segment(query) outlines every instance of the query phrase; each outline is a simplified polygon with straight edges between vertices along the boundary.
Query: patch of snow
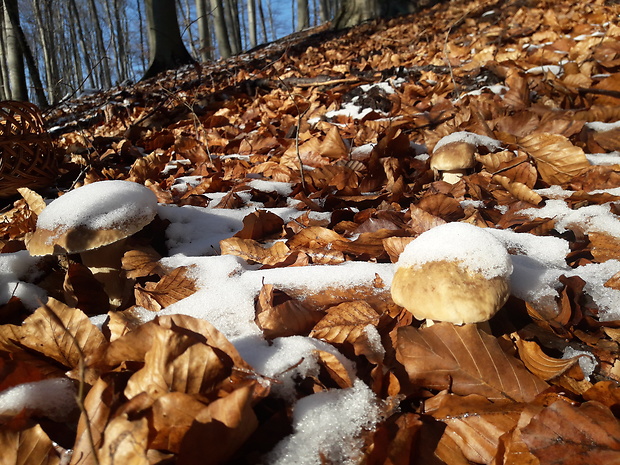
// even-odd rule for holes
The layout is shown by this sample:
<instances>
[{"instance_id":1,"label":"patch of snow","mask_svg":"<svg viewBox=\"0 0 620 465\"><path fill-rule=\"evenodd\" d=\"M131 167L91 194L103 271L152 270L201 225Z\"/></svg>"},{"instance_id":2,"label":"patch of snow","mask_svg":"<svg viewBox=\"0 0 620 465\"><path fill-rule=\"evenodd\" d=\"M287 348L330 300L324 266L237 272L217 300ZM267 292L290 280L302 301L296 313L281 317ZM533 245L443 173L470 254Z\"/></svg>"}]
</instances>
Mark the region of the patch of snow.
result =
<instances>
[{"instance_id":1,"label":"patch of snow","mask_svg":"<svg viewBox=\"0 0 620 465\"><path fill-rule=\"evenodd\" d=\"M235 346L244 360L250 364L258 373L275 380L271 387L271 394L294 403L296 396L296 381L310 377L315 377L319 375L320 368L317 351L327 352L335 356L348 372L350 379L356 380L355 365L330 344L314 338L299 336L275 338L269 345L264 341L259 341L253 338L236 341Z\"/></svg>"},{"instance_id":2,"label":"patch of snow","mask_svg":"<svg viewBox=\"0 0 620 465\"><path fill-rule=\"evenodd\" d=\"M360 436L363 431L374 429L381 414L380 404L371 390L362 381L356 381L352 388L340 389L313 394L300 399L295 406L293 413L293 434L283 439L265 459L264 463L272 465L319 465L326 462L347 465L359 464L363 456L362 450L363 442Z\"/></svg>"},{"instance_id":3,"label":"patch of snow","mask_svg":"<svg viewBox=\"0 0 620 465\"><path fill-rule=\"evenodd\" d=\"M76 400L76 391L72 381L65 378L54 378L33 382L25 383L12 387L0 392L0 416L13 416L25 409L37 411L38 413L56 421L65 421L77 407Z\"/></svg>"},{"instance_id":4,"label":"patch of snow","mask_svg":"<svg viewBox=\"0 0 620 465\"><path fill-rule=\"evenodd\" d=\"M589 163L593 165L598 165L605 166L616 165L620 164L620 152L616 151L614 152L599 154L586 154L586 157Z\"/></svg>"},{"instance_id":5,"label":"patch of snow","mask_svg":"<svg viewBox=\"0 0 620 465\"><path fill-rule=\"evenodd\" d=\"M557 76L561 76L563 73L563 67L558 65L544 65L535 67L526 70L526 74L539 75L549 72Z\"/></svg>"},{"instance_id":6,"label":"patch of snow","mask_svg":"<svg viewBox=\"0 0 620 465\"><path fill-rule=\"evenodd\" d=\"M293 189L292 183L288 182L281 182L261 180L253 180L246 184L252 188L262 192L275 192L283 196L287 196L291 194Z\"/></svg>"},{"instance_id":7,"label":"patch of snow","mask_svg":"<svg viewBox=\"0 0 620 465\"><path fill-rule=\"evenodd\" d=\"M466 131L459 131L451 134L440 139L434 147L434 151L438 150L441 147L453 142L464 142L472 144L478 147L483 146L492 151L499 149L501 146L501 142L495 139Z\"/></svg>"},{"instance_id":8,"label":"patch of snow","mask_svg":"<svg viewBox=\"0 0 620 465\"><path fill-rule=\"evenodd\" d=\"M610 123L600 122L588 122L583 125L587 128L591 129L597 132L605 132L620 128L620 121Z\"/></svg>"},{"instance_id":9,"label":"patch of snow","mask_svg":"<svg viewBox=\"0 0 620 465\"><path fill-rule=\"evenodd\" d=\"M562 359L570 359L579 356L578 363L585 377L588 378L593 374L595 369L598 365L598 362L596 358L591 352L587 351L578 350L569 346L564 349Z\"/></svg>"}]
</instances>

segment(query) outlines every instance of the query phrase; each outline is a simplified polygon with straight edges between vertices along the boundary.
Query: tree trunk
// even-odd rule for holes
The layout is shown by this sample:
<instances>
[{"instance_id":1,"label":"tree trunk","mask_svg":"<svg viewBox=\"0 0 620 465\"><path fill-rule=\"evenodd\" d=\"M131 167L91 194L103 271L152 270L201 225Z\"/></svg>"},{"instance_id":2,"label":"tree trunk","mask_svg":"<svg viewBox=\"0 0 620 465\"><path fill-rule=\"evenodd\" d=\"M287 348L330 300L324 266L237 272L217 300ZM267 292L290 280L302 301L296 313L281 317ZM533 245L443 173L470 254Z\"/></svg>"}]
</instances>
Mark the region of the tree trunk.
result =
<instances>
[{"instance_id":1,"label":"tree trunk","mask_svg":"<svg viewBox=\"0 0 620 465\"><path fill-rule=\"evenodd\" d=\"M207 8L207 0L196 0L196 11L199 36L199 50L201 61L206 62L212 59L212 48L209 24L209 12Z\"/></svg>"},{"instance_id":2,"label":"tree trunk","mask_svg":"<svg viewBox=\"0 0 620 465\"><path fill-rule=\"evenodd\" d=\"M222 0L211 0L211 7L214 17L215 34L221 58L229 58L232 54L224 12Z\"/></svg>"},{"instance_id":3,"label":"tree trunk","mask_svg":"<svg viewBox=\"0 0 620 465\"><path fill-rule=\"evenodd\" d=\"M297 25L296 30L300 31L309 27L309 9L308 0L297 0Z\"/></svg>"},{"instance_id":4,"label":"tree trunk","mask_svg":"<svg viewBox=\"0 0 620 465\"><path fill-rule=\"evenodd\" d=\"M17 0L3 0L5 41L7 49L7 60L9 79L9 86L10 92L8 92L12 100L17 100L28 101L28 92L25 73L23 53L19 43L19 39L14 18L18 18L18 9Z\"/></svg>"},{"instance_id":5,"label":"tree trunk","mask_svg":"<svg viewBox=\"0 0 620 465\"><path fill-rule=\"evenodd\" d=\"M188 52L182 40L178 23L175 0L145 0L147 16L147 22L149 26L149 52L150 62L149 67L142 79L147 79L167 70L177 68L182 65L195 63L195 61Z\"/></svg>"},{"instance_id":6,"label":"tree trunk","mask_svg":"<svg viewBox=\"0 0 620 465\"><path fill-rule=\"evenodd\" d=\"M237 1L235 0L225 0L226 4L224 8L225 19L227 25L230 45L232 54L236 55L242 52L240 25L239 23Z\"/></svg>"},{"instance_id":7,"label":"tree trunk","mask_svg":"<svg viewBox=\"0 0 620 465\"><path fill-rule=\"evenodd\" d=\"M98 56L101 57L106 57L106 49L104 41L103 34L99 20L99 16L96 5L95 0L89 0L89 6L91 10L91 16L95 30L95 34ZM108 60L104 58L101 61L99 66L101 70L100 77L101 75L101 83L104 88L110 88L112 84L110 70Z\"/></svg>"},{"instance_id":8,"label":"tree trunk","mask_svg":"<svg viewBox=\"0 0 620 465\"><path fill-rule=\"evenodd\" d=\"M256 7L255 0L247 0L248 18L248 24L249 36L250 48L256 47L258 43L257 36L257 22Z\"/></svg>"},{"instance_id":9,"label":"tree trunk","mask_svg":"<svg viewBox=\"0 0 620 465\"><path fill-rule=\"evenodd\" d=\"M350 27L360 24L365 21L378 18L388 18L417 11L420 6L428 6L437 0L391 0L387 2L380 0L343 0L342 6L335 17L333 27L339 29Z\"/></svg>"}]
</instances>

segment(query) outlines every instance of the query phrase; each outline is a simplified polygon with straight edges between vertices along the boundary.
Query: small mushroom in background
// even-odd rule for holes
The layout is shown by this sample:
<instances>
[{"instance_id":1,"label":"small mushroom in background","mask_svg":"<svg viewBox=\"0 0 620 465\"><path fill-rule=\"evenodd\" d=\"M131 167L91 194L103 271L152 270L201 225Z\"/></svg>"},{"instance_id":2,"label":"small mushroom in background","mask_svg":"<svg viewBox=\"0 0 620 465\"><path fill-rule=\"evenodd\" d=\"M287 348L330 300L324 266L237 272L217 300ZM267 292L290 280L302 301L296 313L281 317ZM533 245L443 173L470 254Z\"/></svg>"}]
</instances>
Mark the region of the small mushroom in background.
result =
<instances>
[{"instance_id":1,"label":"small mushroom in background","mask_svg":"<svg viewBox=\"0 0 620 465\"><path fill-rule=\"evenodd\" d=\"M430 166L434 173L436 179L440 179L451 184L456 184L466 174L468 170L474 167L476 163L475 157L476 151L476 147L474 144L462 141L455 141L441 146L434 151L430 159Z\"/></svg>"},{"instance_id":2,"label":"small mushroom in background","mask_svg":"<svg viewBox=\"0 0 620 465\"><path fill-rule=\"evenodd\" d=\"M52 201L38 216L36 229L26 241L26 246L31 255L36 256L45 255L80 254L81 262L90 269L96 279L101 283L109 298L111 307L116 308L121 304L126 292L127 281L122 272L122 257L126 250L126 239L141 230L153 220L157 212L157 199L154 193L142 185L128 181L112 180L93 183L76 189Z\"/></svg>"},{"instance_id":3,"label":"small mushroom in background","mask_svg":"<svg viewBox=\"0 0 620 465\"><path fill-rule=\"evenodd\" d=\"M480 147L484 147L488 151L495 151L501 147L501 142L490 137L477 134L466 131L460 131L451 134L440 139L434 147L430 160L430 167L433 171L436 179L440 179L451 184L454 184L461 180L463 176L473 169L476 164L476 155Z\"/></svg>"},{"instance_id":4,"label":"small mushroom in background","mask_svg":"<svg viewBox=\"0 0 620 465\"><path fill-rule=\"evenodd\" d=\"M457 223L442 224L425 232L408 244L400 255L391 287L391 292L394 302L411 312L416 319L450 322L456 324L479 323L488 321L506 302L510 294L510 278L512 271L512 261L504 245L490 233L481 228L465 223Z\"/></svg>"}]
</instances>

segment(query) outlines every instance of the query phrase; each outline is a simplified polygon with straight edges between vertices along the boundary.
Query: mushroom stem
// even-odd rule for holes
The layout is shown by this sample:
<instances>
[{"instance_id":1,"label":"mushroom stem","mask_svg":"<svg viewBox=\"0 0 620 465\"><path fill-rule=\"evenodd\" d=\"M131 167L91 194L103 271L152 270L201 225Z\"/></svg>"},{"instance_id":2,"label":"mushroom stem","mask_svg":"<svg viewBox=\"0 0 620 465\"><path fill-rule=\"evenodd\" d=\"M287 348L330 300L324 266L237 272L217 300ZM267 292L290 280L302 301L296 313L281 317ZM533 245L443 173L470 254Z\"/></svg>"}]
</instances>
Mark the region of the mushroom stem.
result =
<instances>
[{"instance_id":1,"label":"mushroom stem","mask_svg":"<svg viewBox=\"0 0 620 465\"><path fill-rule=\"evenodd\" d=\"M80 253L82 264L89 268L93 275L103 286L110 300L110 304L111 308L118 308L128 296L131 287L122 269L122 258L126 250L126 238L108 245L91 250L85 251Z\"/></svg>"}]
</instances>

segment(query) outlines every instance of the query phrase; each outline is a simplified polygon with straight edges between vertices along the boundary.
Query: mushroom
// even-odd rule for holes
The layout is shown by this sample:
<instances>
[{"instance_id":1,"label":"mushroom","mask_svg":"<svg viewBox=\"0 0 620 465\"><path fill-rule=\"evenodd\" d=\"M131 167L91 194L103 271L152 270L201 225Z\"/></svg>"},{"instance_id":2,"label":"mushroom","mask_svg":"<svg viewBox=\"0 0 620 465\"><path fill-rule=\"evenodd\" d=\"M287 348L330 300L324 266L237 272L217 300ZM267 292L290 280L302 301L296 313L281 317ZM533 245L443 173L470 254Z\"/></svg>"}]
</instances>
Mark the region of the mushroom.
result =
<instances>
[{"instance_id":1,"label":"mushroom","mask_svg":"<svg viewBox=\"0 0 620 465\"><path fill-rule=\"evenodd\" d=\"M425 232L408 244L400 255L391 287L391 292L394 302L411 312L416 319L450 322L454 324L479 323L488 321L506 302L510 294L510 276L512 272L512 262L504 245L491 234L483 229L470 224L457 222L440 225Z\"/></svg>"},{"instance_id":2,"label":"mushroom","mask_svg":"<svg viewBox=\"0 0 620 465\"><path fill-rule=\"evenodd\" d=\"M434 150L430 160L430 166L434 173L436 179L440 179L451 184L456 184L468 170L474 167L476 162L475 155L477 148L475 144L468 142L459 140L440 145L439 142Z\"/></svg>"},{"instance_id":3,"label":"mushroom","mask_svg":"<svg viewBox=\"0 0 620 465\"><path fill-rule=\"evenodd\" d=\"M103 286L110 299L111 307L116 308L121 304L125 291L126 281L121 273L121 263L125 248L126 239L142 229L154 219L157 211L157 199L154 193L144 186L133 182L116 180L92 183L76 189L52 201L39 215L34 233L27 239L26 247L32 256L45 255L80 254L82 264L88 267L96 278Z\"/></svg>"}]
</instances>

